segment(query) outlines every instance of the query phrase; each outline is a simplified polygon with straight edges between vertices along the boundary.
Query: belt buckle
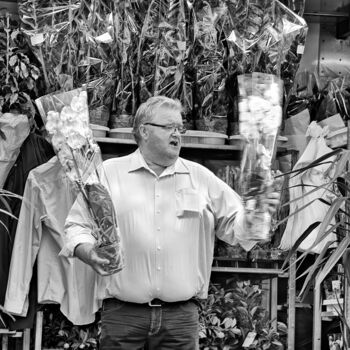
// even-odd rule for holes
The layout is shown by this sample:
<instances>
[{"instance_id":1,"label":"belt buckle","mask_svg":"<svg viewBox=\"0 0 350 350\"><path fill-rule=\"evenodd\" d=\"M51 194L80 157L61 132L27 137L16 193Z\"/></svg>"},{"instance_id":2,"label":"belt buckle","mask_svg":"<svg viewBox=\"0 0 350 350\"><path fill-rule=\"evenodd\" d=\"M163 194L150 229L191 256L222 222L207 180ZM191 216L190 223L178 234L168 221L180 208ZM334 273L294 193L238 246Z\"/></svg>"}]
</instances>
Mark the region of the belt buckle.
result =
<instances>
[{"instance_id":1,"label":"belt buckle","mask_svg":"<svg viewBox=\"0 0 350 350\"><path fill-rule=\"evenodd\" d=\"M152 301L154 302L155 299L152 300L148 302L148 305L151 307L160 307L163 305L159 303L154 303L153 305Z\"/></svg>"}]
</instances>

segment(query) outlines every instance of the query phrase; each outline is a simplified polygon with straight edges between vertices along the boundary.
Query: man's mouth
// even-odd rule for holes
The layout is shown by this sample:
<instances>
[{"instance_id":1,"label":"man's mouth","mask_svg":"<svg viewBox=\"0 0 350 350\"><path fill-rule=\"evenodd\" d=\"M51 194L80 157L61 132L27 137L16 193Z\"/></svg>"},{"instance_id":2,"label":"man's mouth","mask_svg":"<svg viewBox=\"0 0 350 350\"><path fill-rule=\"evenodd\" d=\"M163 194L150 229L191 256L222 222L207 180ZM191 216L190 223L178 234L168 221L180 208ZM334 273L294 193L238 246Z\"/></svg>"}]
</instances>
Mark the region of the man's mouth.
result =
<instances>
[{"instance_id":1,"label":"man's mouth","mask_svg":"<svg viewBox=\"0 0 350 350\"><path fill-rule=\"evenodd\" d=\"M177 147L179 145L179 141L177 140L172 140L170 141L170 145L171 145L175 147Z\"/></svg>"}]
</instances>

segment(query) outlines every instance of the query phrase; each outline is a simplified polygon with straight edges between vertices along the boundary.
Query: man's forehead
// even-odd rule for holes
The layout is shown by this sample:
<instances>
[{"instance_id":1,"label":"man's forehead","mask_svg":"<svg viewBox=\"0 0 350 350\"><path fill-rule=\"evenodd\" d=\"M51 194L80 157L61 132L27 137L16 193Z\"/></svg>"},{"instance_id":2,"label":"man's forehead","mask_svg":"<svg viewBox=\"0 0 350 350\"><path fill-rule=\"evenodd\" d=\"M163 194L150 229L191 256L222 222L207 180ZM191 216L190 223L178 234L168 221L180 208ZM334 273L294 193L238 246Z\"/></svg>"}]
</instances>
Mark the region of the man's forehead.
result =
<instances>
[{"instance_id":1,"label":"man's forehead","mask_svg":"<svg viewBox=\"0 0 350 350\"><path fill-rule=\"evenodd\" d=\"M155 110L152 119L154 120L155 116L157 119L160 118L182 118L181 113L180 111L171 107L167 106L161 106Z\"/></svg>"}]
</instances>

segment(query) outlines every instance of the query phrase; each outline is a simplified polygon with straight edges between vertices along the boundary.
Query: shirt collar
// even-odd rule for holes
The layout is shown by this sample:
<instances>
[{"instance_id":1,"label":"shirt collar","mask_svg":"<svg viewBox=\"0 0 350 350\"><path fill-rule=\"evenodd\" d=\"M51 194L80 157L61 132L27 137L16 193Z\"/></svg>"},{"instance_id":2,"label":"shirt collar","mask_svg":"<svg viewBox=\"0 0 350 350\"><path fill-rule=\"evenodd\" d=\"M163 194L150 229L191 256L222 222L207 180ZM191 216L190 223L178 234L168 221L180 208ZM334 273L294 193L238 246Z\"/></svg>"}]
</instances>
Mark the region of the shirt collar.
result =
<instances>
[{"instance_id":1,"label":"shirt collar","mask_svg":"<svg viewBox=\"0 0 350 350\"><path fill-rule=\"evenodd\" d=\"M131 172L136 171L143 168L148 170L151 171L151 170L147 164L141 153L139 149L137 149L131 156L131 160L128 172ZM189 173L189 170L185 163L183 159L179 157L174 164L166 168L161 176L168 175L175 173Z\"/></svg>"}]
</instances>

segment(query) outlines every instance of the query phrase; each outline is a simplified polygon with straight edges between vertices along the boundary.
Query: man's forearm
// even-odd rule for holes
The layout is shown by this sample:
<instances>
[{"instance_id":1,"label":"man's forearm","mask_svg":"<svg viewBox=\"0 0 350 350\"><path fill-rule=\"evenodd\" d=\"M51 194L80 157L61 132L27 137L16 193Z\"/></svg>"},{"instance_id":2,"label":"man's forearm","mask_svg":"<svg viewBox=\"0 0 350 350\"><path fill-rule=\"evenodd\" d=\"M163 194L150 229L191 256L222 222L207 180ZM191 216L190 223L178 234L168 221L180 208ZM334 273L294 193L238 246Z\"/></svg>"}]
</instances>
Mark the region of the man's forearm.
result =
<instances>
[{"instance_id":1,"label":"man's forearm","mask_svg":"<svg viewBox=\"0 0 350 350\"><path fill-rule=\"evenodd\" d=\"M89 264L89 263L91 256L91 252L93 248L93 244L84 242L86 243L80 243L75 247L73 255L81 260L85 263Z\"/></svg>"}]
</instances>

